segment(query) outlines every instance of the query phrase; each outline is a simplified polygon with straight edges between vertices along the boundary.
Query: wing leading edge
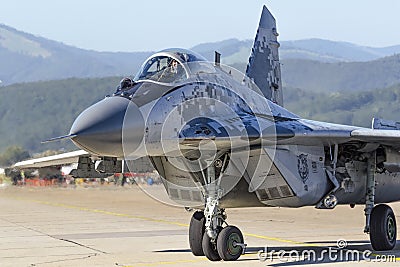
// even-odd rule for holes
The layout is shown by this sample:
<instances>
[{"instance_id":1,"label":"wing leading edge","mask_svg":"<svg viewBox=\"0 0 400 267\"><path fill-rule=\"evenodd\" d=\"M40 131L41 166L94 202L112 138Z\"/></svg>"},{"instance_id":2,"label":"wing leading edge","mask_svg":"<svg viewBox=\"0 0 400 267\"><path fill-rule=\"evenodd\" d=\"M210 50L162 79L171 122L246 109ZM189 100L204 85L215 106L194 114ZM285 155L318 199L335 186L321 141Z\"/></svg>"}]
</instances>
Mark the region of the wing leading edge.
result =
<instances>
[{"instance_id":1,"label":"wing leading edge","mask_svg":"<svg viewBox=\"0 0 400 267\"><path fill-rule=\"evenodd\" d=\"M16 163L13 167L20 168L18 169L38 168L49 167L53 166L70 164L74 163L78 163L79 157L82 156L89 155L86 151L82 150L77 150L79 151L76 151L50 156L27 160Z\"/></svg>"},{"instance_id":2,"label":"wing leading edge","mask_svg":"<svg viewBox=\"0 0 400 267\"><path fill-rule=\"evenodd\" d=\"M216 145L220 149L232 147L239 147L247 145L267 146L272 144L281 145L304 145L308 146L317 145L326 145L341 144L351 142L358 142L379 144L396 148L400 148L400 130L391 130L371 129L359 127L328 123L314 121L301 119L293 119L275 118L274 124L265 122L266 119L254 116L252 117L247 116L244 125L252 125L251 132L244 128L240 131L234 131L239 135L215 136L182 136L179 143L184 146L197 146L201 141L208 140L212 140ZM232 125L224 125L223 127L232 127ZM204 126L209 128L209 125Z\"/></svg>"}]
</instances>

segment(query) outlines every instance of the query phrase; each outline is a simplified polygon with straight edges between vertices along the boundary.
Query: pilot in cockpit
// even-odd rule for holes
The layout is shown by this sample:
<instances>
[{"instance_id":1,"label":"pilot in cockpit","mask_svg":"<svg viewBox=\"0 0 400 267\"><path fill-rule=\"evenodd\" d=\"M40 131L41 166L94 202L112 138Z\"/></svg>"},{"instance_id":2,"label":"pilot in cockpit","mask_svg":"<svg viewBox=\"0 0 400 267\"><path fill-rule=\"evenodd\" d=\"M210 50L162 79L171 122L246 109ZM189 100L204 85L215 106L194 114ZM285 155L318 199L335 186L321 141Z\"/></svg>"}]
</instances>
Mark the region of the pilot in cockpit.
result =
<instances>
[{"instance_id":1,"label":"pilot in cockpit","mask_svg":"<svg viewBox=\"0 0 400 267\"><path fill-rule=\"evenodd\" d=\"M164 82L172 82L176 79L180 78L180 75L181 77L183 71L182 67L178 62L178 61L172 58L169 58L168 61L167 68L165 68L159 79L159 81Z\"/></svg>"},{"instance_id":2,"label":"pilot in cockpit","mask_svg":"<svg viewBox=\"0 0 400 267\"><path fill-rule=\"evenodd\" d=\"M170 70L171 73L173 73L177 74L178 72L178 63L177 61L173 59L171 63Z\"/></svg>"}]
</instances>

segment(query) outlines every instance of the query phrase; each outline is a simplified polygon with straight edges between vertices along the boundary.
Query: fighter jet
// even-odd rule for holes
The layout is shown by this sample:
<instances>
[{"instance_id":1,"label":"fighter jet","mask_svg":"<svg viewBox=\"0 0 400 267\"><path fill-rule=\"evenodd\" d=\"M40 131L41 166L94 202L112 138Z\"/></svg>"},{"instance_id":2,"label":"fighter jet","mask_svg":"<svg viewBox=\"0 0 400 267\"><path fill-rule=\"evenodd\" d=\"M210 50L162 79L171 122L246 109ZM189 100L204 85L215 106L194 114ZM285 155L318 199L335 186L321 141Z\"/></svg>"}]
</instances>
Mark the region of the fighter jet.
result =
<instances>
[{"instance_id":1,"label":"fighter jet","mask_svg":"<svg viewBox=\"0 0 400 267\"><path fill-rule=\"evenodd\" d=\"M204 255L211 261L236 261L244 251L246 246L242 233L237 227L227 224L227 209L251 207L295 207L314 206L319 209L332 209L338 205L365 205L365 225L364 232L369 234L372 247L379 251L394 249L396 242L396 220L392 209L386 203L400 200L400 185L398 177L400 170L400 124L375 118L371 129L309 120L297 116L284 108L278 48L276 20L264 5L259 25L245 75L221 64L217 54L215 62L209 62L202 56L186 49L167 49L153 55L145 61L138 73L133 79L124 79L116 92L83 111L72 125L69 135L61 138L69 138L80 148L92 155L99 155L114 159L134 159L147 156L163 179L163 184L170 198L190 210L194 210L189 229L189 243L192 253L197 256Z\"/></svg>"}]
</instances>

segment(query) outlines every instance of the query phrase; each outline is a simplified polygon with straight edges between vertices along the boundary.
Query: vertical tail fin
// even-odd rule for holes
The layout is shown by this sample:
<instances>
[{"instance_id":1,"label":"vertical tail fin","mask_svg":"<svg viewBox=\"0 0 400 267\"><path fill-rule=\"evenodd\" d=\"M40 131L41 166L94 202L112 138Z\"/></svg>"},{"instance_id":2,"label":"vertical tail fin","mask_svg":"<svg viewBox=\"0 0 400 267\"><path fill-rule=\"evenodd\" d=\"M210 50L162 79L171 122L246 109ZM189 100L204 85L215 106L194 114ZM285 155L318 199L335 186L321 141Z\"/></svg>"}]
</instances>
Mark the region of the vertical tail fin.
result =
<instances>
[{"instance_id":1,"label":"vertical tail fin","mask_svg":"<svg viewBox=\"0 0 400 267\"><path fill-rule=\"evenodd\" d=\"M283 107L283 100L281 76L278 49L280 45L277 40L278 35L276 28L276 23L275 19L266 6L264 6L259 24L259 26L247 67L246 71L246 75L253 80L260 89L266 98Z\"/></svg>"}]
</instances>

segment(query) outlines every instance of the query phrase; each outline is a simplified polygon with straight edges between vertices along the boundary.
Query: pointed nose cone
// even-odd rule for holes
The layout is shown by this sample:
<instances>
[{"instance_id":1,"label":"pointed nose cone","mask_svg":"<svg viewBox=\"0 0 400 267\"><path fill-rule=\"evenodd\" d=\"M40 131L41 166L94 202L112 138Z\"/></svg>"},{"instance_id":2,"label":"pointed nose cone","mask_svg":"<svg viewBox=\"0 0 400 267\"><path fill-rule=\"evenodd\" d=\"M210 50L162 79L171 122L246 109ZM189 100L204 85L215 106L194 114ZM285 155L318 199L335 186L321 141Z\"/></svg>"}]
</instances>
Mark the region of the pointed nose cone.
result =
<instances>
[{"instance_id":1,"label":"pointed nose cone","mask_svg":"<svg viewBox=\"0 0 400 267\"><path fill-rule=\"evenodd\" d=\"M105 156L123 157L122 132L127 111L129 106L129 113L135 113L134 117L138 118L136 122L130 124L130 126L137 129L131 129L136 132L140 132L137 139L141 140L130 140L136 143L140 143L142 138L144 125L139 109L129 100L122 97L117 96L113 97L108 97L84 110L76 119L71 128L70 133L77 136L71 139L77 146L93 154Z\"/></svg>"}]
</instances>

